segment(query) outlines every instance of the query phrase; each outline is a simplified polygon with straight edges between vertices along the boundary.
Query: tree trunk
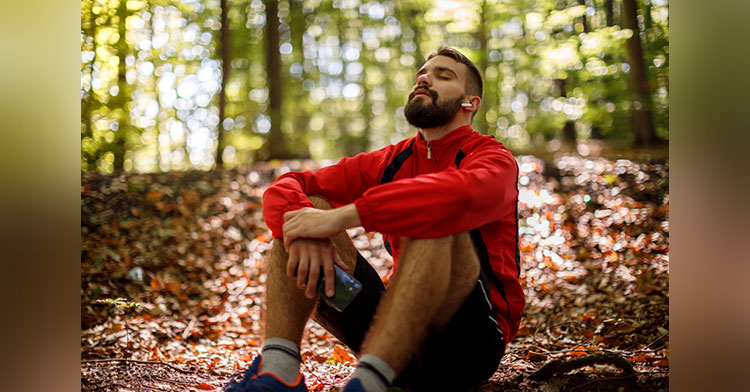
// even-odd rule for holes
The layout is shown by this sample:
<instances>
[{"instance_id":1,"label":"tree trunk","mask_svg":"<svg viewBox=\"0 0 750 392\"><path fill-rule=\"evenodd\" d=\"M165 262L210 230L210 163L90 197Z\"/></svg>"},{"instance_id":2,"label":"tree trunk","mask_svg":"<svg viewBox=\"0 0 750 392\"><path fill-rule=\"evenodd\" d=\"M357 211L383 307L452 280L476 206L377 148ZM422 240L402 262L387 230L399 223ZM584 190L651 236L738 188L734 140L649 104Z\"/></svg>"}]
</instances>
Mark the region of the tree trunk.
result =
<instances>
[{"instance_id":1,"label":"tree trunk","mask_svg":"<svg viewBox=\"0 0 750 392\"><path fill-rule=\"evenodd\" d=\"M658 140L656 136L652 116L650 95L644 62L637 17L636 0L622 0L622 13L623 27L631 29L633 33L626 43L626 47L628 55L630 68L629 72L631 92L633 125L635 138L633 143L637 146L646 146L656 144Z\"/></svg>"},{"instance_id":2,"label":"tree trunk","mask_svg":"<svg viewBox=\"0 0 750 392\"><path fill-rule=\"evenodd\" d=\"M306 145L308 140L306 136L309 124L309 116L306 107L304 103L308 96L304 89L304 81L310 78L310 76L305 69L304 44L303 36L306 29L306 19L303 10L303 0L290 0L290 31L293 48L293 55L294 61L302 66L302 70L300 75L299 80L293 80L293 92L295 104L299 109L294 111L294 132L295 140L304 141L301 143Z\"/></svg>"},{"instance_id":3,"label":"tree trunk","mask_svg":"<svg viewBox=\"0 0 750 392\"><path fill-rule=\"evenodd\" d=\"M611 26L610 27L615 25L614 16L614 4L615 0L605 0L605 4L604 2L605 7L606 21L607 26Z\"/></svg>"},{"instance_id":4,"label":"tree trunk","mask_svg":"<svg viewBox=\"0 0 750 392\"><path fill-rule=\"evenodd\" d=\"M128 45L126 39L127 30L126 25L126 21L128 14L126 0L120 0L117 11L118 19L118 28L119 40L117 44L117 53L119 58L117 87L118 85L118 93L113 102L113 106L118 114L118 129L115 133L114 141L110 145L110 149L114 154L114 170L122 170L124 166L124 156L126 149L126 138L130 127L129 118L129 114L126 107L127 99L126 58L128 54Z\"/></svg>"},{"instance_id":5,"label":"tree trunk","mask_svg":"<svg viewBox=\"0 0 750 392\"><path fill-rule=\"evenodd\" d=\"M266 71L268 79L269 97L269 111L271 126L267 139L265 152L261 152L260 159L265 159L284 158L286 154L283 137L281 130L281 110L283 97L282 92L283 85L281 77L281 61L279 49L279 28L280 22L278 16L278 5L276 0L265 0L266 14Z\"/></svg>"},{"instance_id":6,"label":"tree trunk","mask_svg":"<svg viewBox=\"0 0 750 392\"><path fill-rule=\"evenodd\" d=\"M221 15L220 44L220 54L222 65L221 87L219 93L218 101L219 119L217 139L216 162L217 168L223 168L223 152L226 146L226 138L224 126L224 121L226 117L226 87L231 67L231 48L230 31L228 23L228 7L227 0L220 0Z\"/></svg>"},{"instance_id":7,"label":"tree trunk","mask_svg":"<svg viewBox=\"0 0 750 392\"><path fill-rule=\"evenodd\" d=\"M587 19L587 16L585 12L584 13L581 18L581 22L583 26L583 32L585 33L589 33L590 31ZM586 6L585 0L577 0L580 5Z\"/></svg>"},{"instance_id":8,"label":"tree trunk","mask_svg":"<svg viewBox=\"0 0 750 392\"><path fill-rule=\"evenodd\" d=\"M94 55L88 66L88 73L90 77L90 84L89 91L83 95L81 105L81 141L85 138L94 139L93 133L92 112L94 109L94 105L96 98L92 84L94 76L94 67L97 57L96 58L97 43L95 38L97 31L93 9L95 2L91 1L91 6L88 11L88 18L85 37L93 37L91 50L93 51ZM98 149L92 153L82 151L82 161L86 160L85 166L82 165L82 170L88 171L95 168L98 152Z\"/></svg>"},{"instance_id":9,"label":"tree trunk","mask_svg":"<svg viewBox=\"0 0 750 392\"><path fill-rule=\"evenodd\" d=\"M424 19L419 17L424 14L424 10L417 8L410 8L405 11L406 16L405 21L414 33L413 41L416 49L414 53L416 69L419 69L425 62L425 55L422 49L421 41L422 42L420 35L423 30L423 27L417 24ZM410 6L414 7L417 6L413 4Z\"/></svg>"},{"instance_id":10,"label":"tree trunk","mask_svg":"<svg viewBox=\"0 0 750 392\"><path fill-rule=\"evenodd\" d=\"M482 1L480 7L479 24L477 32L477 38L480 44L478 60L476 64L482 76L485 77L488 66L488 53L487 38L488 34L486 26L488 9L487 1ZM486 134L488 133L488 125L486 120L486 116L489 100L481 104L473 119L473 128L481 133ZM483 101L486 97L486 94L483 94Z\"/></svg>"},{"instance_id":11,"label":"tree trunk","mask_svg":"<svg viewBox=\"0 0 750 392\"><path fill-rule=\"evenodd\" d=\"M575 149L576 145L576 136L575 125L574 121L567 120L562 130L562 140L564 145L571 148ZM567 81L564 79L557 79L556 82L558 86L559 92L559 96L563 98L567 98L567 94L566 87Z\"/></svg>"},{"instance_id":12,"label":"tree trunk","mask_svg":"<svg viewBox=\"0 0 750 392\"><path fill-rule=\"evenodd\" d=\"M158 85L159 78L154 72L153 79L153 90L158 109L155 118L154 127L156 131L156 166L159 171L163 171L162 166L165 166L161 159L162 143L161 145L160 138L159 116L162 106L160 100ZM155 35L155 18L152 6L147 1L148 9L151 14L150 21L150 36L152 43ZM151 46L151 56L155 69L158 69L157 61L158 57L155 53L154 48ZM170 163L168 158L166 163Z\"/></svg>"}]
</instances>

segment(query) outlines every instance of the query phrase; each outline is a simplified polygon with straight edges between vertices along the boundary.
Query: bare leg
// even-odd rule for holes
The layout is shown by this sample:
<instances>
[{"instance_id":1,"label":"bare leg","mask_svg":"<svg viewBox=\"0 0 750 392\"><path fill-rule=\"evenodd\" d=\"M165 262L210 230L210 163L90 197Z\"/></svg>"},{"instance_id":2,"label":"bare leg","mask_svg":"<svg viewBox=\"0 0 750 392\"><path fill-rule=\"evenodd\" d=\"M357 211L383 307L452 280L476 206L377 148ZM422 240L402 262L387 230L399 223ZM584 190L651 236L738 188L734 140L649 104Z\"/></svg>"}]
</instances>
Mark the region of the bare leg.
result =
<instances>
[{"instance_id":1,"label":"bare leg","mask_svg":"<svg viewBox=\"0 0 750 392\"><path fill-rule=\"evenodd\" d=\"M267 282L266 337L280 337L299 344L303 333L304 327L317 301L317 297L310 299L304 296L304 291L296 287L296 279L289 279L286 274L286 267L289 256L283 246L283 242L276 240L270 254ZM353 268L356 262L356 250L347 233L343 232L331 238L335 250L344 261ZM316 196L310 196L315 208L330 209L331 205L324 199Z\"/></svg>"},{"instance_id":2,"label":"bare leg","mask_svg":"<svg viewBox=\"0 0 750 392\"><path fill-rule=\"evenodd\" d=\"M403 251L393 283L384 296L376 312L375 320L363 345L362 353L374 355L386 362L397 374L405 367L412 353L418 349L429 329L433 327L440 328L446 325L468 296L476 283L479 272L479 261L467 232L437 239L402 239ZM400 344L393 344L396 340Z\"/></svg>"}]
</instances>

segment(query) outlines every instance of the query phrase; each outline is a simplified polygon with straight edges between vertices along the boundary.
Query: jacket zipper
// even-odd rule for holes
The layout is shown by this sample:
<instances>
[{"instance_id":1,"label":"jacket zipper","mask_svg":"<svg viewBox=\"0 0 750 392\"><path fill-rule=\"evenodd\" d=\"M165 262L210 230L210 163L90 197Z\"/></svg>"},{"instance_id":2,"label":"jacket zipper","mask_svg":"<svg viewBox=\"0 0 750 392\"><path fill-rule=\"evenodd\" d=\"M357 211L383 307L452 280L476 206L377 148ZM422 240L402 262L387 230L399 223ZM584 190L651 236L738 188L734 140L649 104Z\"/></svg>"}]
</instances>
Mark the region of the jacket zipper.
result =
<instances>
[{"instance_id":1,"label":"jacket zipper","mask_svg":"<svg viewBox=\"0 0 750 392\"><path fill-rule=\"evenodd\" d=\"M427 159L431 159L431 146L429 141L426 142L427 146Z\"/></svg>"}]
</instances>

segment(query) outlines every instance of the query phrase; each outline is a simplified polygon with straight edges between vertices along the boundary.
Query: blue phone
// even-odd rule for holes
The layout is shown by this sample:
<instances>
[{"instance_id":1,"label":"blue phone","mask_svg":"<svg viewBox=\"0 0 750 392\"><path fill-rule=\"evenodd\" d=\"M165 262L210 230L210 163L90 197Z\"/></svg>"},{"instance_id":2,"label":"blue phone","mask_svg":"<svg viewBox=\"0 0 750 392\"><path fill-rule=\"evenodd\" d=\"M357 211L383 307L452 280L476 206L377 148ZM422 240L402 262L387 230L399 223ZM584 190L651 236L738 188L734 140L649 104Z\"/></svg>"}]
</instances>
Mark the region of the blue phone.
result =
<instances>
[{"instance_id":1,"label":"blue phone","mask_svg":"<svg viewBox=\"0 0 750 392\"><path fill-rule=\"evenodd\" d=\"M342 268L335 264L334 263L335 279L335 292L333 296L329 297L325 295L325 278L321 277L317 287L317 291L321 298L327 302L333 308L340 312L345 310L361 290L362 286L360 282L352 276L345 272Z\"/></svg>"}]
</instances>

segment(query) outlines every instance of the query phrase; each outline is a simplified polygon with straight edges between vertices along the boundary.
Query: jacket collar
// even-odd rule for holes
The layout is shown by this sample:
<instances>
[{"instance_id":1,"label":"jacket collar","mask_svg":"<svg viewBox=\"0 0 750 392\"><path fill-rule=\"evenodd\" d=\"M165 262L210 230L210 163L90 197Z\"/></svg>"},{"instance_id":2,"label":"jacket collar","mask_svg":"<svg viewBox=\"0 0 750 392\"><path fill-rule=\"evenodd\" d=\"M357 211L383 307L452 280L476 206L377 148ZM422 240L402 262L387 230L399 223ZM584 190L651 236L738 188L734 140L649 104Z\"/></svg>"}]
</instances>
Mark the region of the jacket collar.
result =
<instances>
[{"instance_id":1,"label":"jacket collar","mask_svg":"<svg viewBox=\"0 0 750 392\"><path fill-rule=\"evenodd\" d=\"M429 142L432 149L439 148L443 148L454 144L462 140L473 132L471 125L465 125L451 131L439 139L436 139ZM427 143L418 129L417 131L417 143L420 148L427 148Z\"/></svg>"}]
</instances>

